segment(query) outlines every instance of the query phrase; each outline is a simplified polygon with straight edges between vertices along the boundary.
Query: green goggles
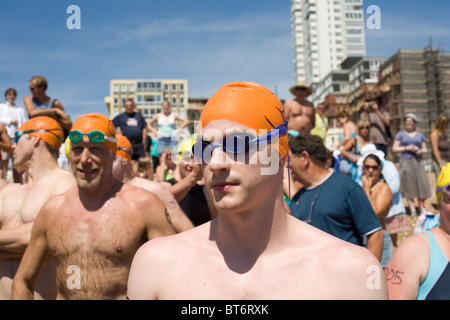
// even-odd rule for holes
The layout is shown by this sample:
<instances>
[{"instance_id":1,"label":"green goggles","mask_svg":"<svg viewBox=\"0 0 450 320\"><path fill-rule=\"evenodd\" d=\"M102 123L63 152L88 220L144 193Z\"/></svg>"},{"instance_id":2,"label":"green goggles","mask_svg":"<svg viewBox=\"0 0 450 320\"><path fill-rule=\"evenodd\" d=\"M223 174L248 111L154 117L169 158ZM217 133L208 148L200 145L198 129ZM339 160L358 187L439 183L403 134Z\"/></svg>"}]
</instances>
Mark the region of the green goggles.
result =
<instances>
[{"instance_id":1,"label":"green goggles","mask_svg":"<svg viewBox=\"0 0 450 320\"><path fill-rule=\"evenodd\" d=\"M33 129L22 131L16 131L14 141L16 143L18 143L19 139L25 134L28 134L36 132L48 132L54 135L62 142L63 142L62 138L52 132L53 131L58 130L56 131L60 131L62 130L56 128L54 129Z\"/></svg>"},{"instance_id":2,"label":"green goggles","mask_svg":"<svg viewBox=\"0 0 450 320\"><path fill-rule=\"evenodd\" d=\"M106 140L116 144L117 140L117 139L107 136L102 132L97 130L94 130L86 134L78 130L72 130L74 131L70 131L68 135L70 140L73 142L78 142L82 140L84 135L85 136L89 136L88 137L90 141L100 143L105 141Z\"/></svg>"}]
</instances>

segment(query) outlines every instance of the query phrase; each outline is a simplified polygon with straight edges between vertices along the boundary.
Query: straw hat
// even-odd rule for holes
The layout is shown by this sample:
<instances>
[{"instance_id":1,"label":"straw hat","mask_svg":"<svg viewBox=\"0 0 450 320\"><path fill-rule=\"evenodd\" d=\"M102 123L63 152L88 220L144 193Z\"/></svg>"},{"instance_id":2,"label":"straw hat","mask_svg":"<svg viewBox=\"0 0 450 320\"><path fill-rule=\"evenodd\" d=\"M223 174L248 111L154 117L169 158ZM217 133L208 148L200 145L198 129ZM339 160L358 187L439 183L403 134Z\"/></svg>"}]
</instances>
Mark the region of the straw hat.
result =
<instances>
[{"instance_id":1,"label":"straw hat","mask_svg":"<svg viewBox=\"0 0 450 320\"><path fill-rule=\"evenodd\" d=\"M294 95L295 95L295 92L296 88L304 88L306 89L308 93L306 97L312 94L313 91L311 87L307 86L304 82L300 81L294 85L294 86L290 88L290 92Z\"/></svg>"}]
</instances>

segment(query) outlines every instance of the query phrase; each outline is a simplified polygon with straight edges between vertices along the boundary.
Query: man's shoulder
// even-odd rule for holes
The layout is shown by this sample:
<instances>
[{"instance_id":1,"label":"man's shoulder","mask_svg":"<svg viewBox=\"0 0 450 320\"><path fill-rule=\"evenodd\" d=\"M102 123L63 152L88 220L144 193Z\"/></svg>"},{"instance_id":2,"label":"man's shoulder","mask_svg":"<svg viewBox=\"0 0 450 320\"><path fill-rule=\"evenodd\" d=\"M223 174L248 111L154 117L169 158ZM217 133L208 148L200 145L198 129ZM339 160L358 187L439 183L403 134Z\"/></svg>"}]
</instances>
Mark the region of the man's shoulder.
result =
<instances>
[{"instance_id":1,"label":"man's shoulder","mask_svg":"<svg viewBox=\"0 0 450 320\"><path fill-rule=\"evenodd\" d=\"M314 108L314 104L308 100L305 99L301 102L295 99L290 99L285 102L285 107L297 107L295 106L309 107Z\"/></svg>"},{"instance_id":2,"label":"man's shoulder","mask_svg":"<svg viewBox=\"0 0 450 320\"><path fill-rule=\"evenodd\" d=\"M181 254L184 255L188 252L193 250L197 251L209 243L208 232L204 232L209 229L209 222L202 225L171 236L153 238L143 245L140 250L142 254L154 257L160 256L160 258L173 258L177 259Z\"/></svg>"}]
</instances>

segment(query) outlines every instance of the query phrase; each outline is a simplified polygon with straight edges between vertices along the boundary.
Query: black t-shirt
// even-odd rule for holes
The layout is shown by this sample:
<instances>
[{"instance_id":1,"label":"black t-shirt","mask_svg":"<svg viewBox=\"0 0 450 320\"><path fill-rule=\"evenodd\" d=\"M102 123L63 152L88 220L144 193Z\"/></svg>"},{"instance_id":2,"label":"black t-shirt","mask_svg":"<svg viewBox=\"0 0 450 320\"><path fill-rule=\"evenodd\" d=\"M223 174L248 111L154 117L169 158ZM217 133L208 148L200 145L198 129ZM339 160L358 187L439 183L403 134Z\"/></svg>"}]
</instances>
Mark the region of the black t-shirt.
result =
<instances>
[{"instance_id":1,"label":"black t-shirt","mask_svg":"<svg viewBox=\"0 0 450 320\"><path fill-rule=\"evenodd\" d=\"M180 206L185 213L195 226L198 226L211 220L211 214L207 202L207 200L203 192L203 187L196 184L188 193L179 203ZM173 185L179 182L174 178L166 181Z\"/></svg>"},{"instance_id":2,"label":"black t-shirt","mask_svg":"<svg viewBox=\"0 0 450 320\"><path fill-rule=\"evenodd\" d=\"M148 126L144 118L140 112L136 112L131 115L125 112L113 118L113 125L117 128L118 126L121 130L123 135L129 139L132 144L138 144L142 143L142 131Z\"/></svg>"}]
</instances>

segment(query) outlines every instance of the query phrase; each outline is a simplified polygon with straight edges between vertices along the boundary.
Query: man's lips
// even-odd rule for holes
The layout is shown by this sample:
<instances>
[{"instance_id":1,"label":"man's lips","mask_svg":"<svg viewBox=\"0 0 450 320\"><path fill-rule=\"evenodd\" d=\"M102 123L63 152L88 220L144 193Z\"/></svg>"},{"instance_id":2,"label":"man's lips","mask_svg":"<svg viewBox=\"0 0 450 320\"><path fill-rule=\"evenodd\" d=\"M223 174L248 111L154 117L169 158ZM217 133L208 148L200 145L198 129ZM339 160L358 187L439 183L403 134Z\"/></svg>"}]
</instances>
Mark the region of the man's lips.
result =
<instances>
[{"instance_id":1,"label":"man's lips","mask_svg":"<svg viewBox=\"0 0 450 320\"><path fill-rule=\"evenodd\" d=\"M87 178L89 178L95 175L98 171L98 169L78 169L78 171L82 177Z\"/></svg>"},{"instance_id":2,"label":"man's lips","mask_svg":"<svg viewBox=\"0 0 450 320\"><path fill-rule=\"evenodd\" d=\"M213 190L218 191L227 191L231 189L233 187L237 185L235 183L227 182L218 182L213 184Z\"/></svg>"}]
</instances>

